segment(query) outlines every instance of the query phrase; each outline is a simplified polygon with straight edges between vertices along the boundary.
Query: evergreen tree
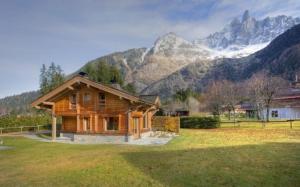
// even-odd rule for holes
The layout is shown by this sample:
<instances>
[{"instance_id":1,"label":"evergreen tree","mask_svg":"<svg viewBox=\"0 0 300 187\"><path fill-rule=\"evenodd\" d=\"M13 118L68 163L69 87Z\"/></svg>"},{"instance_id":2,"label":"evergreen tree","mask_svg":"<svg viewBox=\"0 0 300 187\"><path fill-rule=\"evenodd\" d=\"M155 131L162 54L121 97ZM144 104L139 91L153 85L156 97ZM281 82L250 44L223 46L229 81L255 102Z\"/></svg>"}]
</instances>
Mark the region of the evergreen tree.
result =
<instances>
[{"instance_id":1,"label":"evergreen tree","mask_svg":"<svg viewBox=\"0 0 300 187\"><path fill-rule=\"evenodd\" d=\"M58 86L64 82L64 75L62 70L60 66L58 65L56 65L52 62L48 69L47 69L46 65L43 64L42 69L41 67L40 82L40 88L41 94L43 94L47 93Z\"/></svg>"},{"instance_id":2,"label":"evergreen tree","mask_svg":"<svg viewBox=\"0 0 300 187\"><path fill-rule=\"evenodd\" d=\"M40 72L40 83L41 93L46 93L48 89L47 73L46 70L47 72L46 66L47 65L43 64L41 69Z\"/></svg>"}]
</instances>

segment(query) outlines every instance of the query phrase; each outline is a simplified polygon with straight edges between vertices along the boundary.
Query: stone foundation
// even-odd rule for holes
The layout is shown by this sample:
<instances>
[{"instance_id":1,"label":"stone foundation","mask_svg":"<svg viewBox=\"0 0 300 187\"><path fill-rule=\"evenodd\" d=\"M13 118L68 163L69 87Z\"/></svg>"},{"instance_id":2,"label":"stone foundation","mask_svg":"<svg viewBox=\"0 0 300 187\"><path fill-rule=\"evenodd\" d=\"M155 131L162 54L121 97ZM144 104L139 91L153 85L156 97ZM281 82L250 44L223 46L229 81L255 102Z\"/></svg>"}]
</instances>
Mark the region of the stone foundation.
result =
<instances>
[{"instance_id":1,"label":"stone foundation","mask_svg":"<svg viewBox=\"0 0 300 187\"><path fill-rule=\"evenodd\" d=\"M134 140L133 136L121 135L110 135L92 134L84 134L66 133L60 133L60 138L68 138L73 141L75 142L88 143L121 143L130 142L134 141ZM146 132L141 134L141 138L148 137L150 134L150 132Z\"/></svg>"}]
</instances>

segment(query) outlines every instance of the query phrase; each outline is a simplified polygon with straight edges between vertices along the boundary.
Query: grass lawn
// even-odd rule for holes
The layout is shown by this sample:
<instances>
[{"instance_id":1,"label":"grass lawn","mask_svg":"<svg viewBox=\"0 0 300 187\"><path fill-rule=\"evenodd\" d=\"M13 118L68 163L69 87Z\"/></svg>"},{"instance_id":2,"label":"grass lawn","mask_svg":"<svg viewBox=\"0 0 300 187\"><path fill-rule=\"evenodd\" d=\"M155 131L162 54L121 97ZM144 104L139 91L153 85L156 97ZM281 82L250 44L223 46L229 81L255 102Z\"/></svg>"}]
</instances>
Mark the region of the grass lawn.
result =
<instances>
[{"instance_id":1,"label":"grass lawn","mask_svg":"<svg viewBox=\"0 0 300 187\"><path fill-rule=\"evenodd\" d=\"M77 145L40 142L20 137L3 137L4 145L14 147L13 149L0 151L0 186L130 186L300 186L300 130L278 129L221 128L214 130L181 130L181 135L173 140L168 145L162 146L105 145Z\"/></svg>"}]
</instances>

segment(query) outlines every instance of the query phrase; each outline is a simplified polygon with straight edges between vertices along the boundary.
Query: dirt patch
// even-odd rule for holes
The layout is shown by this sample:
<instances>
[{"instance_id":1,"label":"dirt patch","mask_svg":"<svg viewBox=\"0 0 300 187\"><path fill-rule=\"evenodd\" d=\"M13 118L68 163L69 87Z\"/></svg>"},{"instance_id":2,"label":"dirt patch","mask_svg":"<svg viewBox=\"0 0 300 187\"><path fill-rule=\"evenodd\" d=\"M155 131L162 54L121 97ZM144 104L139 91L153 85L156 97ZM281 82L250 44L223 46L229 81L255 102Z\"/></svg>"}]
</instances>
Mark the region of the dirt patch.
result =
<instances>
[{"instance_id":1,"label":"dirt patch","mask_svg":"<svg viewBox=\"0 0 300 187\"><path fill-rule=\"evenodd\" d=\"M13 148L14 147L6 146L1 146L0 144L0 151L4 150L8 150Z\"/></svg>"}]
</instances>

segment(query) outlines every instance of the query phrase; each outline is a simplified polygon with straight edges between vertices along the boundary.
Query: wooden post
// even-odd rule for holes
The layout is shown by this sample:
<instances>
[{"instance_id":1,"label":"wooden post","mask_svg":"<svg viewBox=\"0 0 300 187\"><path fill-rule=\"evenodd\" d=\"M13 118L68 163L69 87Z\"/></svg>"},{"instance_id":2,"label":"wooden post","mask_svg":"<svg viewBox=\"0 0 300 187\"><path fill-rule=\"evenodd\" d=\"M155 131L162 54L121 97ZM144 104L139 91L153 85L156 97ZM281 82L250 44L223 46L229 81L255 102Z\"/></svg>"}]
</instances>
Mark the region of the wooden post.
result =
<instances>
[{"instance_id":1,"label":"wooden post","mask_svg":"<svg viewBox=\"0 0 300 187\"><path fill-rule=\"evenodd\" d=\"M294 121L290 120L290 127L292 130L292 122Z\"/></svg>"},{"instance_id":2,"label":"wooden post","mask_svg":"<svg viewBox=\"0 0 300 187\"><path fill-rule=\"evenodd\" d=\"M128 112L127 119L127 132L129 133L131 129L130 123L131 113L132 112Z\"/></svg>"},{"instance_id":3,"label":"wooden post","mask_svg":"<svg viewBox=\"0 0 300 187\"><path fill-rule=\"evenodd\" d=\"M91 132L95 131L93 129L93 115L90 115L89 122L90 128L90 132Z\"/></svg>"},{"instance_id":4,"label":"wooden post","mask_svg":"<svg viewBox=\"0 0 300 187\"><path fill-rule=\"evenodd\" d=\"M98 130L98 114L96 114L95 117L95 126L94 128L95 134Z\"/></svg>"},{"instance_id":5,"label":"wooden post","mask_svg":"<svg viewBox=\"0 0 300 187\"><path fill-rule=\"evenodd\" d=\"M56 139L56 117L53 113L52 115L52 141L55 141Z\"/></svg>"},{"instance_id":6,"label":"wooden post","mask_svg":"<svg viewBox=\"0 0 300 187\"><path fill-rule=\"evenodd\" d=\"M0 134L2 135L3 132L1 131L4 129L0 128Z\"/></svg>"},{"instance_id":7,"label":"wooden post","mask_svg":"<svg viewBox=\"0 0 300 187\"><path fill-rule=\"evenodd\" d=\"M76 119L77 123L76 132L79 132L80 130L80 106L79 101L80 103L80 98L79 91L77 91L76 94L76 106L77 120Z\"/></svg>"},{"instance_id":8,"label":"wooden post","mask_svg":"<svg viewBox=\"0 0 300 187\"><path fill-rule=\"evenodd\" d=\"M81 115L77 114L77 119L76 120L77 124L76 128L76 132L79 132L80 130L80 116Z\"/></svg>"}]
</instances>

